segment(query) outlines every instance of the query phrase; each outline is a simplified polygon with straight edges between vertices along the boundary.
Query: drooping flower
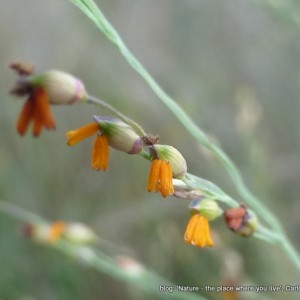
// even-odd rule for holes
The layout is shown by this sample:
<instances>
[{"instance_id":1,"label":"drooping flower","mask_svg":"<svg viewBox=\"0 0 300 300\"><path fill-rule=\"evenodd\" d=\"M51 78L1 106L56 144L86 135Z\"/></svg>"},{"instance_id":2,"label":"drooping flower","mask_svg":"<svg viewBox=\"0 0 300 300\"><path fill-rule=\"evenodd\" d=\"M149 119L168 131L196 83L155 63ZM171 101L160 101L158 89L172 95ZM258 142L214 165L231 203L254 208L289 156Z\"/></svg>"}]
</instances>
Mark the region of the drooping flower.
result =
<instances>
[{"instance_id":1,"label":"drooping flower","mask_svg":"<svg viewBox=\"0 0 300 300\"><path fill-rule=\"evenodd\" d=\"M70 147L93 135L97 134L94 144L92 154L92 159L91 164L93 169L98 170L107 170L109 161L109 153L110 155L107 137L101 132L100 125L96 123L90 123L80 128L73 130L67 132L67 143Z\"/></svg>"},{"instance_id":2,"label":"drooping flower","mask_svg":"<svg viewBox=\"0 0 300 300\"><path fill-rule=\"evenodd\" d=\"M187 226L184 238L186 242L191 244L202 248L207 246L211 247L215 244L214 243L211 237L209 223L208 219L202 215L198 213L194 214L193 214Z\"/></svg>"},{"instance_id":3,"label":"drooping flower","mask_svg":"<svg viewBox=\"0 0 300 300\"><path fill-rule=\"evenodd\" d=\"M174 189L172 181L172 166L170 162L167 162L163 160L158 159L154 159L152 162L148 181L148 191L150 192L154 191L157 192L161 192L162 196L165 197L174 193Z\"/></svg>"},{"instance_id":4,"label":"drooping flower","mask_svg":"<svg viewBox=\"0 0 300 300\"><path fill-rule=\"evenodd\" d=\"M107 170L110 156L109 146L110 146L120 151L130 154L136 154L140 152L142 148L142 144L140 138L130 126L118 119L114 118L107 118L98 116L94 116L95 122L74 130L67 132L67 137L68 139L67 144L72 146L86 138L91 136L97 134L93 147L91 167L96 170Z\"/></svg>"},{"instance_id":5,"label":"drooping flower","mask_svg":"<svg viewBox=\"0 0 300 300\"><path fill-rule=\"evenodd\" d=\"M151 154L153 158L152 160L150 172L148 180L148 192L161 192L163 197L174 194L173 178L178 178L183 177L186 173L187 169L185 160L179 151L173 147L168 145L163 145L155 144L149 147Z\"/></svg>"},{"instance_id":6,"label":"drooping flower","mask_svg":"<svg viewBox=\"0 0 300 300\"><path fill-rule=\"evenodd\" d=\"M78 79L69 74L59 71L50 71L40 74L34 75L34 68L20 63L11 64L11 68L15 70L19 75L15 86L10 92L18 97L27 96L27 99L24 104L17 123L17 130L20 135L24 135L27 131L30 124L33 123L33 136L39 136L43 128L50 129L55 129L56 123L50 108L50 104L72 104L77 102L87 100L87 95L83 83Z\"/></svg>"}]
</instances>

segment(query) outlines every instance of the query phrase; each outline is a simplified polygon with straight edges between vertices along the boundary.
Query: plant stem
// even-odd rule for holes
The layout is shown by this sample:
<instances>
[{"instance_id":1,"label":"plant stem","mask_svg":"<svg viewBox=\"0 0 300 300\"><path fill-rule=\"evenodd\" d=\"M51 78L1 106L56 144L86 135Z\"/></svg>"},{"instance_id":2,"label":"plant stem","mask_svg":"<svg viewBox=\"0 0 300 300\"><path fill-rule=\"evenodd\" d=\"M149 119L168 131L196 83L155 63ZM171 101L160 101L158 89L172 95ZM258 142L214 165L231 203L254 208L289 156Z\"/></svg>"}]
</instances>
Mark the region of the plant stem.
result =
<instances>
[{"instance_id":1,"label":"plant stem","mask_svg":"<svg viewBox=\"0 0 300 300\"><path fill-rule=\"evenodd\" d=\"M134 121L130 118L123 114L112 106L106 102L100 99L93 96L89 95L87 102L88 103L90 103L95 104L104 108L120 118L123 121L132 127L136 132L139 136L145 136L146 134L140 125Z\"/></svg>"},{"instance_id":2,"label":"plant stem","mask_svg":"<svg viewBox=\"0 0 300 300\"><path fill-rule=\"evenodd\" d=\"M33 223L31 222L37 223L41 223L45 222L43 219L31 212L29 212L11 203L0 200L0 211L23 222Z\"/></svg>"}]
</instances>

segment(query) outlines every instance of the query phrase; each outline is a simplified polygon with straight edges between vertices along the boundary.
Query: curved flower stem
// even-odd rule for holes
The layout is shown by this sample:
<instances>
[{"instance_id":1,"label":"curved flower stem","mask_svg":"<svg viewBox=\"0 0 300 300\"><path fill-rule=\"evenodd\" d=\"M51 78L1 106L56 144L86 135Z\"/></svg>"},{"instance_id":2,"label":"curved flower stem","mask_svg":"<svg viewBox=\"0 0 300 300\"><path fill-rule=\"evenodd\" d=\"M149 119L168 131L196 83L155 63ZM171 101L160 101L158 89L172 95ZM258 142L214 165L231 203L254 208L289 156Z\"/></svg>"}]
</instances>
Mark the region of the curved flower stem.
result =
<instances>
[{"instance_id":1,"label":"curved flower stem","mask_svg":"<svg viewBox=\"0 0 300 300\"><path fill-rule=\"evenodd\" d=\"M104 108L110 112L117 116L123 121L129 125L135 130L137 134L141 136L145 136L146 134L140 125L134 121L130 118L123 114L115 108L106 102L100 99L93 96L89 95L87 101L87 103L90 103L95 104Z\"/></svg>"}]
</instances>

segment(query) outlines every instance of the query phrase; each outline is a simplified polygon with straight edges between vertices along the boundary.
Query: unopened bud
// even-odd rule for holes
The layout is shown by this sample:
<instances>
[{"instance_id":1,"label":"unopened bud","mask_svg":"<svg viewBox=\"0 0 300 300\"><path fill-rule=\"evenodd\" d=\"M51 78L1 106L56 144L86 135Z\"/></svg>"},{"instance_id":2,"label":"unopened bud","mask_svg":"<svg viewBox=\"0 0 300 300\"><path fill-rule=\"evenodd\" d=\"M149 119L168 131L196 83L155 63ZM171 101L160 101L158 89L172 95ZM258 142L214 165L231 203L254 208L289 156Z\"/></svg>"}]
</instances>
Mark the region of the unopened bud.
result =
<instances>
[{"instance_id":1,"label":"unopened bud","mask_svg":"<svg viewBox=\"0 0 300 300\"><path fill-rule=\"evenodd\" d=\"M28 223L23 226L23 233L25 237L29 238L35 242L41 244L48 244L50 241L50 235L51 227L49 224L43 223Z\"/></svg>"},{"instance_id":2,"label":"unopened bud","mask_svg":"<svg viewBox=\"0 0 300 300\"><path fill-rule=\"evenodd\" d=\"M96 242L97 240L97 236L93 230L85 225L86 224L78 223L66 223L65 229L63 235L63 237L71 242L81 244L91 244Z\"/></svg>"},{"instance_id":3,"label":"unopened bud","mask_svg":"<svg viewBox=\"0 0 300 300\"><path fill-rule=\"evenodd\" d=\"M28 79L32 85L40 86L44 88L49 98L49 102L52 104L73 104L79 102L83 102L87 100L88 95L85 89L84 85L81 80L67 73L60 71L55 70L51 70L42 74L36 75L28 78Z\"/></svg>"},{"instance_id":4,"label":"unopened bud","mask_svg":"<svg viewBox=\"0 0 300 300\"><path fill-rule=\"evenodd\" d=\"M181 153L175 148L171 146L167 145L154 144L151 148L154 153L157 157L157 158L171 163L172 166L173 178L180 178L186 175L187 169L186 161L185 160Z\"/></svg>"},{"instance_id":5,"label":"unopened bud","mask_svg":"<svg viewBox=\"0 0 300 300\"><path fill-rule=\"evenodd\" d=\"M229 209L224 212L224 217L227 224L230 229L236 233L242 236L247 237L252 236L255 231L257 230L258 226L258 221L257 217L253 211L249 210L243 205L239 207Z\"/></svg>"},{"instance_id":6,"label":"unopened bud","mask_svg":"<svg viewBox=\"0 0 300 300\"><path fill-rule=\"evenodd\" d=\"M94 114L94 119L100 126L101 130L105 136L107 136L110 146L120 151L125 152L129 154L138 154L142 149L142 141L141 139L131 126L120 120L120 119L108 117L102 117Z\"/></svg>"},{"instance_id":7,"label":"unopened bud","mask_svg":"<svg viewBox=\"0 0 300 300\"><path fill-rule=\"evenodd\" d=\"M210 221L215 219L221 215L223 211L222 210L218 204L217 201L206 198L203 196L196 199L194 200L190 203L189 208L192 213L199 213L205 217Z\"/></svg>"},{"instance_id":8,"label":"unopened bud","mask_svg":"<svg viewBox=\"0 0 300 300\"><path fill-rule=\"evenodd\" d=\"M201 190L194 190L192 189L185 183L181 180L177 179L172 179L174 190L174 196L185 199L197 199L204 194L203 193Z\"/></svg>"},{"instance_id":9,"label":"unopened bud","mask_svg":"<svg viewBox=\"0 0 300 300\"><path fill-rule=\"evenodd\" d=\"M143 265L142 265L137 261L131 257L127 256L118 256L116 257L117 265L129 276L134 277L138 277L142 276L145 270L144 269Z\"/></svg>"}]
</instances>

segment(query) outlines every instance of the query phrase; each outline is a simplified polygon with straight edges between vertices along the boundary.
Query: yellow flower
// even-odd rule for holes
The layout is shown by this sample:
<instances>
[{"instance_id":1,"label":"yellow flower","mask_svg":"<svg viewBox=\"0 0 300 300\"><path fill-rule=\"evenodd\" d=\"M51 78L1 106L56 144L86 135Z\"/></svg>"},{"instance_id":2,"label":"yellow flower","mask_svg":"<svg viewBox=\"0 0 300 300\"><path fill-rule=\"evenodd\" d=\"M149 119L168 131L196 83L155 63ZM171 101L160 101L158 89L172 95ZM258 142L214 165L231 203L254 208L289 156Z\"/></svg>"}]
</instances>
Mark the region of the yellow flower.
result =
<instances>
[{"instance_id":1,"label":"yellow flower","mask_svg":"<svg viewBox=\"0 0 300 300\"><path fill-rule=\"evenodd\" d=\"M212 247L214 244L210 234L210 229L208 219L203 216L199 214L193 214L187 226L184 238L187 243L191 243L191 244L202 248L208 246Z\"/></svg>"},{"instance_id":2,"label":"yellow flower","mask_svg":"<svg viewBox=\"0 0 300 300\"><path fill-rule=\"evenodd\" d=\"M155 159L152 161L150 173L148 181L148 191L150 192L154 191L157 192L161 192L162 196L165 197L174 193L174 189L172 179L172 166L170 162L167 162L163 160L157 159Z\"/></svg>"},{"instance_id":3,"label":"yellow flower","mask_svg":"<svg viewBox=\"0 0 300 300\"><path fill-rule=\"evenodd\" d=\"M92 160L91 164L93 169L98 170L107 170L108 166L109 158L109 145L107 136L101 133L100 129L100 125L96 123L91 123L77 129L67 132L67 140L68 138L67 145L72 146L86 138L98 133L94 143L92 154Z\"/></svg>"}]
</instances>

